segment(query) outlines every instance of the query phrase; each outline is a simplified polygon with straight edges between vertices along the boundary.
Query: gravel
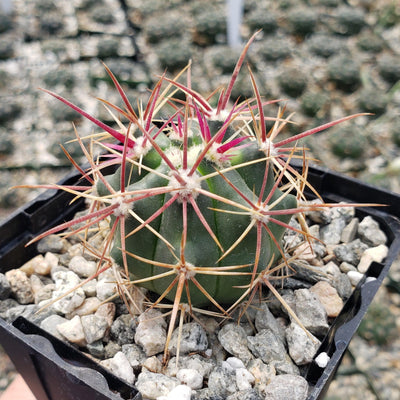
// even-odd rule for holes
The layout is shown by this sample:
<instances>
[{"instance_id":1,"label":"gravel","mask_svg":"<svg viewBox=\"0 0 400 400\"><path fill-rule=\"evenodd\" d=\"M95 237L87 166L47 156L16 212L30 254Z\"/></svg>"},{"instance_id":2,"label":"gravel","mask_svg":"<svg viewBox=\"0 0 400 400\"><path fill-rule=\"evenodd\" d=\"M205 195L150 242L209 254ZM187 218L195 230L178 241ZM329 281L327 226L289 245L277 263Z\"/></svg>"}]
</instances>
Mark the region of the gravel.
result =
<instances>
[{"instance_id":1,"label":"gravel","mask_svg":"<svg viewBox=\"0 0 400 400\"><path fill-rule=\"evenodd\" d=\"M88 353L122 379L134 385L149 399L170 398L175 393L183 399L190 394L199 399L206 395L227 398L237 398L239 392L246 398L286 398L305 399L304 380L300 374L314 358L333 318L337 316L350 293L345 287L356 285L363 276L359 267L365 268L365 259L381 262L388 252L385 244L372 247L365 229L349 237L350 243L323 244L324 250L319 252L309 252L307 256L299 259L299 273L290 279L283 278L279 289L286 305L271 297L264 302L255 299L241 323L227 321L220 326L220 320L200 314L191 322L184 322L173 330L168 347L171 358L164 367L162 361L167 336L167 319L161 311L153 308L134 316L130 315L121 300L105 300L115 293L115 279L111 270L103 272L97 277L93 293L78 286L92 274L96 274L95 263L78 254L69 259L60 257L74 245L74 253L78 253L76 245L64 241L57 253L50 253L47 244L58 242L54 239L46 238L45 257L37 256L18 269L8 271L3 277L3 285L14 299L2 299L0 306L12 306L3 314L6 320L11 321L20 315L37 322L44 329ZM351 209L346 209L346 213L321 211L325 217L313 213L312 218L324 222L319 229L313 228L315 234L327 227L335 231L339 218L345 226L355 220ZM290 392L281 392L275 387L284 381L293 386ZM368 219L368 226L373 226L378 237L381 231L375 221ZM346 251L354 256L346 258L347 268L340 270ZM35 312L50 300L52 304L42 313ZM294 245L290 235L284 235L288 245ZM326 361L319 354L321 366ZM288 253L298 248L297 244L293 250L286 246ZM293 280L301 287L293 287ZM51 269L41 267L47 263ZM39 296L44 291L48 297ZM32 293L28 301L26 293ZM287 307L291 308L295 315L288 311Z\"/></svg>"}]
</instances>

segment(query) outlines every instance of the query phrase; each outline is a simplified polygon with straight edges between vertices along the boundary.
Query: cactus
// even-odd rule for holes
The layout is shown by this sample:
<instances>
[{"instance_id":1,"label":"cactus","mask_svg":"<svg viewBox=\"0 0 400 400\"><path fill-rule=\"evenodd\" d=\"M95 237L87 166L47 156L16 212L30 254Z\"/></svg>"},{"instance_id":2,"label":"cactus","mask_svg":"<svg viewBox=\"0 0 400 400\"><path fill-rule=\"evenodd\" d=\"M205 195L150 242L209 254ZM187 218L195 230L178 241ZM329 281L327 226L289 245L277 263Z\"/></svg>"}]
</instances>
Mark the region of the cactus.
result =
<instances>
[{"instance_id":1,"label":"cactus","mask_svg":"<svg viewBox=\"0 0 400 400\"><path fill-rule=\"evenodd\" d=\"M283 92L292 97L298 97L303 93L307 86L308 81L306 73L295 67L285 67L279 75L277 80L278 80L279 85Z\"/></svg>"},{"instance_id":2,"label":"cactus","mask_svg":"<svg viewBox=\"0 0 400 400\"><path fill-rule=\"evenodd\" d=\"M196 14L193 29L193 42L201 46L205 46L213 44L218 42L218 36L224 36L226 33L226 18L225 14L221 8L212 6L204 9L202 5L202 11Z\"/></svg>"},{"instance_id":3,"label":"cactus","mask_svg":"<svg viewBox=\"0 0 400 400\"><path fill-rule=\"evenodd\" d=\"M399 61L400 57L393 55L383 55L378 62L378 69L379 73L384 80L390 84L394 84L400 80L400 66Z\"/></svg>"},{"instance_id":4,"label":"cactus","mask_svg":"<svg viewBox=\"0 0 400 400\"><path fill-rule=\"evenodd\" d=\"M368 142L361 129L357 126L353 125L339 131L333 136L332 136L330 141L331 151L337 156L341 158L346 158L357 159L361 157L365 152L367 148Z\"/></svg>"},{"instance_id":5,"label":"cactus","mask_svg":"<svg viewBox=\"0 0 400 400\"><path fill-rule=\"evenodd\" d=\"M360 71L360 67L356 60L354 60L351 56L339 54L331 59L328 64L328 69L329 79L335 83L338 89L340 89L346 92L351 92L355 90L360 86L361 82Z\"/></svg>"},{"instance_id":6,"label":"cactus","mask_svg":"<svg viewBox=\"0 0 400 400\"><path fill-rule=\"evenodd\" d=\"M346 51L346 46L344 41L340 38L322 33L316 33L310 37L307 41L311 52L316 55L324 58L328 58L342 51Z\"/></svg>"},{"instance_id":7,"label":"cactus","mask_svg":"<svg viewBox=\"0 0 400 400\"><path fill-rule=\"evenodd\" d=\"M146 105L135 111L114 75L105 67L123 101L123 107L102 100L112 113L128 120L127 125L115 116L120 131L112 128L57 94L43 90L98 126L103 132L90 138L108 152L103 161L97 162L78 134L77 139L90 164L89 170L83 170L72 160L88 183L70 186L44 185L39 187L60 188L90 202L87 212L40 235L31 242L69 228L66 235L83 233L90 229L104 229L103 221L109 222L102 249L91 249L99 261L98 273L116 264L120 266L126 282L118 278L121 296L129 298L131 286L143 286L160 296L151 306L156 308L165 298L173 301L168 336L169 341L179 311L198 310L211 304L225 316L243 300L251 300L263 284L283 301L271 283L275 279L280 279L279 272L291 267L280 242L286 228L310 238L302 213L316 208L332 207L336 204L311 204L304 199L303 188L311 186L306 182L307 159L303 149L291 144L303 138L355 117L349 116L311 129L283 140L276 139L291 117L284 118L284 110L279 110L277 117L265 117L264 106L275 102L262 101L253 73L249 69L249 76L254 92L254 98L230 104L231 93L249 47L254 38L254 34L240 56L228 86L220 91L214 109L209 98L205 98L191 88L190 63L187 69L187 85L180 83L179 76L172 80L163 75L155 86ZM293 158L300 158L305 167L302 173L296 171L289 163ZM293 215L298 215L301 230L289 225ZM186 100L175 100L178 90L185 94ZM162 113L165 106L173 111L168 118ZM103 173L105 167L115 169L111 176ZM273 121L272 127L267 133L265 121Z\"/></svg>"},{"instance_id":8,"label":"cactus","mask_svg":"<svg viewBox=\"0 0 400 400\"><path fill-rule=\"evenodd\" d=\"M290 31L295 34L301 36L305 36L312 33L315 29L318 21L318 14L311 8L295 7L297 8L291 9L288 13L288 19Z\"/></svg>"},{"instance_id":9,"label":"cactus","mask_svg":"<svg viewBox=\"0 0 400 400\"><path fill-rule=\"evenodd\" d=\"M185 67L188 59L192 57L192 47L189 41L185 40L176 37L161 42L157 49L157 56L161 67L166 68L172 71L176 71L181 69Z\"/></svg>"},{"instance_id":10,"label":"cactus","mask_svg":"<svg viewBox=\"0 0 400 400\"><path fill-rule=\"evenodd\" d=\"M335 17L335 22L332 27L335 32L342 35L347 36L355 35L359 33L363 29L366 24L365 18L365 14L363 10L357 8L345 6L341 6L336 10Z\"/></svg>"}]
</instances>

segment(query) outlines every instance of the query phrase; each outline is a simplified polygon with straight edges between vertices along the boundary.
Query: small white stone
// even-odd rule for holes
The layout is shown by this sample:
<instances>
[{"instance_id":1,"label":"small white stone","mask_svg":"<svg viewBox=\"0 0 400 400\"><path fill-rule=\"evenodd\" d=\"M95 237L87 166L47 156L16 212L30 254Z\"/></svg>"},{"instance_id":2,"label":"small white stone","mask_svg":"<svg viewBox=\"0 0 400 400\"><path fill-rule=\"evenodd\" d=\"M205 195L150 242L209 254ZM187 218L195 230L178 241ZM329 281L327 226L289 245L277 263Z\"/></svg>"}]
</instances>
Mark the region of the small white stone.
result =
<instances>
[{"instance_id":1,"label":"small white stone","mask_svg":"<svg viewBox=\"0 0 400 400\"><path fill-rule=\"evenodd\" d=\"M44 258L42 254L39 254L28 261L18 269L26 273L27 277L28 276L32 275L35 271L35 266L38 262L39 263L43 262Z\"/></svg>"},{"instance_id":2,"label":"small white stone","mask_svg":"<svg viewBox=\"0 0 400 400\"><path fill-rule=\"evenodd\" d=\"M232 368L236 369L241 368L245 368L245 367L244 363L238 358L236 357L228 357L226 360L226 361Z\"/></svg>"},{"instance_id":3,"label":"small white stone","mask_svg":"<svg viewBox=\"0 0 400 400\"><path fill-rule=\"evenodd\" d=\"M80 279L74 272L70 271L58 271L53 274L53 278L55 282L56 288L52 296L53 300L59 299L54 303L53 308L58 312L64 314L70 313L82 304L85 299L85 294L82 288L73 289L80 283Z\"/></svg>"},{"instance_id":4,"label":"small white stone","mask_svg":"<svg viewBox=\"0 0 400 400\"><path fill-rule=\"evenodd\" d=\"M13 295L17 301L21 304L29 304L34 302L34 295L32 289L31 281L30 280L25 272L19 269L13 269L6 272L5 275L7 279Z\"/></svg>"},{"instance_id":5,"label":"small white stone","mask_svg":"<svg viewBox=\"0 0 400 400\"><path fill-rule=\"evenodd\" d=\"M213 351L210 347L210 349L207 349L204 353L206 357L210 358L212 355Z\"/></svg>"},{"instance_id":6,"label":"small white stone","mask_svg":"<svg viewBox=\"0 0 400 400\"><path fill-rule=\"evenodd\" d=\"M110 369L114 374L130 384L133 384L135 380L135 376L132 368L127 358L123 352L119 351L115 355L110 361Z\"/></svg>"},{"instance_id":7,"label":"small white stone","mask_svg":"<svg viewBox=\"0 0 400 400\"><path fill-rule=\"evenodd\" d=\"M368 269L372 262L378 262L378 263L382 262L387 255L388 253L388 247L382 244L375 247L369 248L365 250L361 257L360 261L357 267L358 271L362 273L365 273Z\"/></svg>"},{"instance_id":8,"label":"small white stone","mask_svg":"<svg viewBox=\"0 0 400 400\"><path fill-rule=\"evenodd\" d=\"M36 262L34 263L33 264L33 268L35 273L41 275L45 275L43 276L50 274L51 268L51 266L48 260L44 257L43 256L40 260L39 257L35 257ZM58 259L56 259L55 264L57 267L58 263ZM46 253L52 255L57 258L56 256L51 253Z\"/></svg>"},{"instance_id":9,"label":"small white stone","mask_svg":"<svg viewBox=\"0 0 400 400\"><path fill-rule=\"evenodd\" d=\"M176 375L177 379L182 383L188 386L193 390L200 389L203 387L203 375L194 369L185 368L179 370Z\"/></svg>"},{"instance_id":10,"label":"small white stone","mask_svg":"<svg viewBox=\"0 0 400 400\"><path fill-rule=\"evenodd\" d=\"M116 294L117 288L115 281L115 278L107 278L99 280L98 281L96 285L96 289L97 297L102 301L106 300Z\"/></svg>"},{"instance_id":11,"label":"small white stone","mask_svg":"<svg viewBox=\"0 0 400 400\"><path fill-rule=\"evenodd\" d=\"M70 260L69 264L69 268L79 276L85 278L91 277L95 274L97 270L97 266L95 262L86 260L84 257L77 255L79 256L75 256Z\"/></svg>"},{"instance_id":12,"label":"small white stone","mask_svg":"<svg viewBox=\"0 0 400 400\"><path fill-rule=\"evenodd\" d=\"M99 299L95 297L89 297L84 300L82 304L71 312L71 314L67 315L67 318L71 318L76 315L83 316L83 315L87 315L95 313L101 303Z\"/></svg>"},{"instance_id":13,"label":"small white stone","mask_svg":"<svg viewBox=\"0 0 400 400\"><path fill-rule=\"evenodd\" d=\"M57 267L59 261L59 257L55 254L50 252L47 252L44 258L45 260L48 264L50 268L48 274L50 274L51 269Z\"/></svg>"},{"instance_id":14,"label":"small white stone","mask_svg":"<svg viewBox=\"0 0 400 400\"><path fill-rule=\"evenodd\" d=\"M236 376L236 383L239 390L246 390L250 389L255 382L255 379L253 375L245 368L238 368L235 370Z\"/></svg>"},{"instance_id":15,"label":"small white stone","mask_svg":"<svg viewBox=\"0 0 400 400\"><path fill-rule=\"evenodd\" d=\"M357 286L357 285L361 280L363 277L365 275L357 271L349 271L347 274L348 277L350 281L353 286Z\"/></svg>"},{"instance_id":16,"label":"small white stone","mask_svg":"<svg viewBox=\"0 0 400 400\"><path fill-rule=\"evenodd\" d=\"M169 395L157 397L157 400L190 400L192 391L190 387L185 385L178 385L167 394Z\"/></svg>"},{"instance_id":17,"label":"small white stone","mask_svg":"<svg viewBox=\"0 0 400 400\"><path fill-rule=\"evenodd\" d=\"M325 368L327 365L330 359L330 358L326 352L321 352L315 359L316 364L321 368Z\"/></svg>"},{"instance_id":18,"label":"small white stone","mask_svg":"<svg viewBox=\"0 0 400 400\"><path fill-rule=\"evenodd\" d=\"M179 385L179 382L176 378L168 377L162 374L149 372L146 369L139 374L135 385L138 390L141 394L143 398L150 399L157 399L162 396L167 396L175 387Z\"/></svg>"},{"instance_id":19,"label":"small white stone","mask_svg":"<svg viewBox=\"0 0 400 400\"><path fill-rule=\"evenodd\" d=\"M154 309L150 309L138 317L139 324L136 329L135 338L135 342L143 348L147 356L151 356L163 352L166 341L166 324L162 315L162 313Z\"/></svg>"},{"instance_id":20,"label":"small white stone","mask_svg":"<svg viewBox=\"0 0 400 400\"><path fill-rule=\"evenodd\" d=\"M82 288L84 291L86 296L89 297L95 297L97 293L97 281L94 277L93 279L91 279L86 283L82 286Z\"/></svg>"},{"instance_id":21,"label":"small white stone","mask_svg":"<svg viewBox=\"0 0 400 400\"><path fill-rule=\"evenodd\" d=\"M162 362L155 356L151 356L153 357L146 358L145 360L142 364L142 366L151 372L157 373L161 373L162 371Z\"/></svg>"},{"instance_id":22,"label":"small white stone","mask_svg":"<svg viewBox=\"0 0 400 400\"><path fill-rule=\"evenodd\" d=\"M79 316L75 316L74 318L58 325L57 324L57 329L60 334L64 337L71 343L77 344L78 346L83 347L86 345L86 342L82 324Z\"/></svg>"}]
</instances>

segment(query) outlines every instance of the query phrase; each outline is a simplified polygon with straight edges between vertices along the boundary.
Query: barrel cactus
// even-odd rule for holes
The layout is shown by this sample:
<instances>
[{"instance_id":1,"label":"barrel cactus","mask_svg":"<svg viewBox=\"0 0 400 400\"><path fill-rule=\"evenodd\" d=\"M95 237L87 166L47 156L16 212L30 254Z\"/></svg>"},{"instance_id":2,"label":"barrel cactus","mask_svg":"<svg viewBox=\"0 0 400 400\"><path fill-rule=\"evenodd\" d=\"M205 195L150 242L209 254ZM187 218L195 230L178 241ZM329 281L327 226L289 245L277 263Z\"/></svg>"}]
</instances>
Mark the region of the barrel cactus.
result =
<instances>
[{"instance_id":1,"label":"barrel cactus","mask_svg":"<svg viewBox=\"0 0 400 400\"><path fill-rule=\"evenodd\" d=\"M311 240L301 213L317 207L332 207L332 204L309 204L304 197L303 190L308 184L304 173L297 172L289 163L294 158L300 158L306 167L307 159L303 149L294 144L302 138L328 128L356 116L345 117L280 141L276 138L290 119L283 116L283 110L279 110L277 117L265 117L263 108L270 103L262 100L253 74L249 70L249 78L254 90L254 98L231 103L231 93L253 36L244 48L227 87L221 91L215 103L191 89L189 63L187 84L180 83L179 77L170 79L163 75L155 86L146 105L135 111L114 75L106 68L122 99L123 107L104 101L119 126L118 130L104 123L55 93L46 91L102 129L103 133L94 136L96 143L108 151L101 163L95 160L81 138L76 137L91 165L89 171L79 169L88 183L78 186L63 186L62 189L90 200L87 213L45 232L36 239L68 229L75 234L99 227L104 230L104 221L109 222L102 249L92 249L99 260L99 272L118 264L127 283L121 283L121 294L138 284L159 295L152 306L158 306L164 300L170 300L172 309L169 338L179 310L215 306L224 316L243 300L252 298L263 283L276 294L274 286L270 283L283 268L290 268L288 257L282 247L282 237L286 229L291 229ZM292 215L299 215L301 230L290 226ZM186 100L178 100L177 91L185 93ZM266 130L266 121L273 121L271 130ZM113 173L106 175L104 167L113 169ZM167 118L164 109L173 110ZM43 185L54 188L58 185Z\"/></svg>"}]
</instances>

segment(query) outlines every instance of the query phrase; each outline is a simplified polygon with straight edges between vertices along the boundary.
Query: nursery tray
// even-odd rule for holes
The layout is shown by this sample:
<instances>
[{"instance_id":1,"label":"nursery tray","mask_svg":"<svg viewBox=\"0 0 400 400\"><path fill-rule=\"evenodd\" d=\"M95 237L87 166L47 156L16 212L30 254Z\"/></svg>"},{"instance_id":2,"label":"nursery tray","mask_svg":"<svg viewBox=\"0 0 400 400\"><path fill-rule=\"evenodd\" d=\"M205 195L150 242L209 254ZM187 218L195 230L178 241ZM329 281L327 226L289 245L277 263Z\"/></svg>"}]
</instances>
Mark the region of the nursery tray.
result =
<instances>
[{"instance_id":1,"label":"nursery tray","mask_svg":"<svg viewBox=\"0 0 400 400\"><path fill-rule=\"evenodd\" d=\"M325 352L331 358L325 368L321 368L314 362L310 363L305 377L311 386L311 390L307 400L322 400L350 342L391 265L400 251L400 195L376 188L320 167L309 167L308 180L326 202L335 202L378 203L387 205L386 207L357 209L358 217L370 215L379 222L389 241L389 251L384 263L373 263L346 303L323 341L317 353ZM141 399L140 395L134 387L119 379L72 346L57 339L22 317L18 317L11 325L0 318L0 343L38 400L121 399ZM83 207L83 200L69 204L73 196L63 191L49 190L14 213L0 225L0 271L4 273L10 269L17 268L37 254L35 245L24 247L27 242L42 232L73 217L75 213ZM78 174L72 173L59 184L83 184Z\"/></svg>"}]
</instances>

